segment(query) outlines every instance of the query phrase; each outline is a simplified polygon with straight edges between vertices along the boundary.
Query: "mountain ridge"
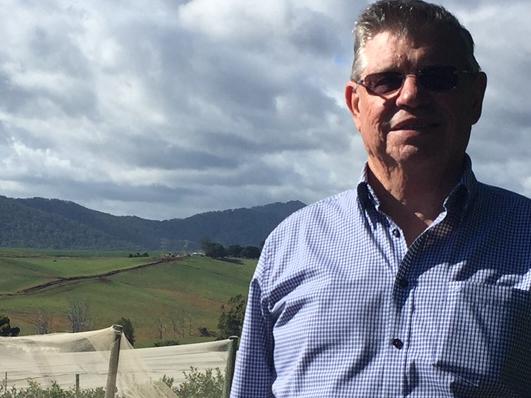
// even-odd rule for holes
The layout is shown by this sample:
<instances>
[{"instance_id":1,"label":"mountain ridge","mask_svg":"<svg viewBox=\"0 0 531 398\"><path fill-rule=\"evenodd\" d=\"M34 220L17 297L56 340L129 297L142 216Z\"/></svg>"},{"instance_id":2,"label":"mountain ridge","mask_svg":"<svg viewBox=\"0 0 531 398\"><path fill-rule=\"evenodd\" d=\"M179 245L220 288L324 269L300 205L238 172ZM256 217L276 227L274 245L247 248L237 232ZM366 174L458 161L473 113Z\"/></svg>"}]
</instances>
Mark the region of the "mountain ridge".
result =
<instances>
[{"instance_id":1,"label":"mountain ridge","mask_svg":"<svg viewBox=\"0 0 531 398\"><path fill-rule=\"evenodd\" d=\"M117 216L87 208L71 201L36 197L19 199L0 196L0 247L17 247L67 249L87 249L164 250L172 251L197 249L204 238L227 245L233 244L246 245L260 245L270 232L285 218L295 211L306 205L299 201L277 202L248 208L238 208L200 213L184 218L175 218L161 221L145 219L135 216Z\"/></svg>"}]
</instances>

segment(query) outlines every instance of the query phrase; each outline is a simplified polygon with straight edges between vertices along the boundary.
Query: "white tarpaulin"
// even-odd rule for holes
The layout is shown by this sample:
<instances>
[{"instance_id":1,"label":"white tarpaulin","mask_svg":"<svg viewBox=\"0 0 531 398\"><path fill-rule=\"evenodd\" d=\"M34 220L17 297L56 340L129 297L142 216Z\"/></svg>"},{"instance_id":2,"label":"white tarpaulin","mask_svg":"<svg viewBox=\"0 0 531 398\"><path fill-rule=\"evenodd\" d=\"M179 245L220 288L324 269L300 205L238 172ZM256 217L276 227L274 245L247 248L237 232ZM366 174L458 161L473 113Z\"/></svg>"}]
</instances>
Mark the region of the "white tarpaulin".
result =
<instances>
[{"instance_id":1,"label":"white tarpaulin","mask_svg":"<svg viewBox=\"0 0 531 398\"><path fill-rule=\"evenodd\" d=\"M7 386L26 387L30 379L44 386L49 385L54 381L63 388L75 387L77 373L81 388L105 387L109 371L109 362L112 346L116 335L116 331L112 328L80 333L60 333L45 335L0 338L1 375L7 382ZM146 397L150 395L125 394L125 391L135 390L130 385L137 384L147 384L161 379L164 375L174 378L176 385L184 379L183 371L190 370L191 366L200 370L219 368L223 373L227 362L227 356L230 340L185 345L138 349L133 349L123 335L120 342L117 378L117 386L121 394L133 397ZM172 396L165 392L161 396Z\"/></svg>"}]
</instances>

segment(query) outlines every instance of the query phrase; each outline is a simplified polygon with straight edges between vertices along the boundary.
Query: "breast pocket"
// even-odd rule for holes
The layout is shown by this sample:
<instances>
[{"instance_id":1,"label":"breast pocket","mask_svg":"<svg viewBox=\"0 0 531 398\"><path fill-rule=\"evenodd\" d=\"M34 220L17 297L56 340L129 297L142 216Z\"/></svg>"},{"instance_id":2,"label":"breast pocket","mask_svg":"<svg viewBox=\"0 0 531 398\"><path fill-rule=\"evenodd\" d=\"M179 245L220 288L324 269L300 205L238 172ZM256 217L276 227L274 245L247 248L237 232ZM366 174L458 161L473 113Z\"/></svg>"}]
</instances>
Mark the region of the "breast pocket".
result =
<instances>
[{"instance_id":1,"label":"breast pocket","mask_svg":"<svg viewBox=\"0 0 531 398\"><path fill-rule=\"evenodd\" d=\"M527 397L531 396L531 296L529 292L508 287L475 284L464 282L454 282L450 286L446 311L436 352L435 367L454 375L453 382L467 386L475 391L497 391L506 393L510 396Z\"/></svg>"}]
</instances>

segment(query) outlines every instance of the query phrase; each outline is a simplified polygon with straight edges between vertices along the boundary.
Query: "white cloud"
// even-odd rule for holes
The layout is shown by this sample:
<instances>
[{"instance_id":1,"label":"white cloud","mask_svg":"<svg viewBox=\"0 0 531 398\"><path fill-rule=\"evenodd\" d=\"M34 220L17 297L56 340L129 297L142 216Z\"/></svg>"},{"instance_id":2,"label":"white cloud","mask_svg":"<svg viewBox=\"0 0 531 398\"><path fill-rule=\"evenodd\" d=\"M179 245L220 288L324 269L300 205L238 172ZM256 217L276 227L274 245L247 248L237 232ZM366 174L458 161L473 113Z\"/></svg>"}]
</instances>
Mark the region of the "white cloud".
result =
<instances>
[{"instance_id":1,"label":"white cloud","mask_svg":"<svg viewBox=\"0 0 531 398\"><path fill-rule=\"evenodd\" d=\"M214 2L207 0L192 0L180 6L179 11L180 21L185 28L198 33L203 33L213 38L223 41L227 40L244 41L255 44L257 40L269 40L276 34L282 34L285 29L289 11L291 7L288 1L276 0L265 2L257 2L250 6L247 0L229 0Z\"/></svg>"},{"instance_id":2,"label":"white cloud","mask_svg":"<svg viewBox=\"0 0 531 398\"><path fill-rule=\"evenodd\" d=\"M368 3L343 0L273 0L259 3L246 0L135 1L93 2L50 0L23 2L13 0L5 4L0 14L0 33L4 42L0 50L0 147L1 194L15 196L46 196L72 200L99 210L157 218L180 217L203 211L298 199L310 202L352 186L358 177L364 157L362 145L343 103L343 85L348 77L352 53L351 31L356 14ZM473 1L469 3L448 0L443 2L469 26L475 37L480 61L490 77L483 119L475 129L470 149L480 178L529 194L530 165L529 124L526 96L530 84L523 78L531 66L530 28L525 19L531 8L526 2Z\"/></svg>"}]
</instances>

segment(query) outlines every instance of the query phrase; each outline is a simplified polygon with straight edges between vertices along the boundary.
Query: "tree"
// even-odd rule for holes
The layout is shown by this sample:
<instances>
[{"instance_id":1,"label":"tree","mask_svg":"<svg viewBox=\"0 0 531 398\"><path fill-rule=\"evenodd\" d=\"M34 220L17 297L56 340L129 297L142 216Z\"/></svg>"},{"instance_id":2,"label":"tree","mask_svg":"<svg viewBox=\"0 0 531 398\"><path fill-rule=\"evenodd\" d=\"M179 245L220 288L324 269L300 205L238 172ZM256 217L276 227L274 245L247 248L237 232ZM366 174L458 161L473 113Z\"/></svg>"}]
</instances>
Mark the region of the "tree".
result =
<instances>
[{"instance_id":1,"label":"tree","mask_svg":"<svg viewBox=\"0 0 531 398\"><path fill-rule=\"evenodd\" d=\"M182 310L178 310L180 311L173 312L170 319L172 328L173 336L175 338L179 337L184 338L186 334L187 324L191 323L191 315L186 312Z\"/></svg>"},{"instance_id":2,"label":"tree","mask_svg":"<svg viewBox=\"0 0 531 398\"><path fill-rule=\"evenodd\" d=\"M201 243L202 250L204 251L206 256L214 258L222 258L226 256L227 254L225 249L224 246L219 243L215 242L213 242L207 239L208 240L203 240Z\"/></svg>"},{"instance_id":3,"label":"tree","mask_svg":"<svg viewBox=\"0 0 531 398\"><path fill-rule=\"evenodd\" d=\"M243 249L243 247L239 245L230 245L227 249L227 256L232 257L240 257Z\"/></svg>"},{"instance_id":4,"label":"tree","mask_svg":"<svg viewBox=\"0 0 531 398\"><path fill-rule=\"evenodd\" d=\"M173 317L170 319L172 326L173 335L174 337L181 336L179 337L184 337L185 333L184 332L184 317Z\"/></svg>"},{"instance_id":5,"label":"tree","mask_svg":"<svg viewBox=\"0 0 531 398\"><path fill-rule=\"evenodd\" d=\"M52 326L52 322L53 318L51 314L45 309L41 309L38 311L37 318L32 322L35 327L36 334L46 334L50 333Z\"/></svg>"},{"instance_id":6,"label":"tree","mask_svg":"<svg viewBox=\"0 0 531 398\"><path fill-rule=\"evenodd\" d=\"M222 312L219 318L218 325L219 330L218 335L218 339L225 339L231 336L240 336L242 328L246 305L246 302L243 296L239 294L239 295L231 297L226 305L222 306Z\"/></svg>"},{"instance_id":7,"label":"tree","mask_svg":"<svg viewBox=\"0 0 531 398\"><path fill-rule=\"evenodd\" d=\"M122 326L123 333L133 347L135 343L134 328L130 319L122 317L115 323Z\"/></svg>"},{"instance_id":8,"label":"tree","mask_svg":"<svg viewBox=\"0 0 531 398\"><path fill-rule=\"evenodd\" d=\"M260 256L261 252L259 248L255 246L247 246L241 250L241 257L254 259L258 259Z\"/></svg>"},{"instance_id":9,"label":"tree","mask_svg":"<svg viewBox=\"0 0 531 398\"><path fill-rule=\"evenodd\" d=\"M88 330L90 329L89 308L87 302L83 301L75 300L70 303L70 306L67 313L67 317L70 322L72 331L74 333Z\"/></svg>"},{"instance_id":10,"label":"tree","mask_svg":"<svg viewBox=\"0 0 531 398\"><path fill-rule=\"evenodd\" d=\"M161 341L163 340L164 336L164 332L166 328L162 318L158 318L157 323L158 340Z\"/></svg>"},{"instance_id":11,"label":"tree","mask_svg":"<svg viewBox=\"0 0 531 398\"><path fill-rule=\"evenodd\" d=\"M11 327L9 317L2 315L0 315L0 336L7 337L14 337L18 336L20 332L20 328L18 327Z\"/></svg>"}]
</instances>

